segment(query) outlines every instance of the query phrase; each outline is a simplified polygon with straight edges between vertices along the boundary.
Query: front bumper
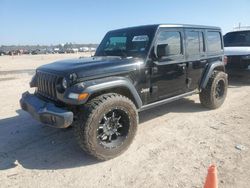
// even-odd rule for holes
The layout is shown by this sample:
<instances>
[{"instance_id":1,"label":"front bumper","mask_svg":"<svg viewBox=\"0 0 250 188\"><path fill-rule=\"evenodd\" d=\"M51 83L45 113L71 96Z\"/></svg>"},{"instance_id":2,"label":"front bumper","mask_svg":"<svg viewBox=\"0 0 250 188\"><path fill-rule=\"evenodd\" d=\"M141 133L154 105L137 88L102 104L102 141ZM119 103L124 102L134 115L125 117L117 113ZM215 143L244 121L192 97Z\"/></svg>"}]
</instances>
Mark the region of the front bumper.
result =
<instances>
[{"instance_id":1,"label":"front bumper","mask_svg":"<svg viewBox=\"0 0 250 188\"><path fill-rule=\"evenodd\" d=\"M50 126L57 128L66 128L72 124L73 120L73 113L70 111L65 110L61 108L56 107L53 103L50 103L42 100L35 95L28 92L26 92L22 94L22 98L20 100L20 104L22 109L26 111L32 115L32 117L44 124Z\"/></svg>"}]
</instances>

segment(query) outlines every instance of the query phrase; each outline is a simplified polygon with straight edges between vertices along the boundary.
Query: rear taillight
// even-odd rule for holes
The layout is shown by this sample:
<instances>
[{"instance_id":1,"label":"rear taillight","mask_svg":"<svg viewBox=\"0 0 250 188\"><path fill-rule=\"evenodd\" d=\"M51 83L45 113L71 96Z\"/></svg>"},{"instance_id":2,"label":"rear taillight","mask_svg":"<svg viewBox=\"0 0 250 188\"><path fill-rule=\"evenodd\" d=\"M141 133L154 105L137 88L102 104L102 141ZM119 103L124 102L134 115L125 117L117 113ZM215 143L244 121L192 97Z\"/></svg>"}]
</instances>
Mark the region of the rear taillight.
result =
<instances>
[{"instance_id":1,"label":"rear taillight","mask_svg":"<svg viewBox=\"0 0 250 188\"><path fill-rule=\"evenodd\" d=\"M228 61L228 57L226 56L225 55L223 61L225 66L226 66Z\"/></svg>"}]
</instances>

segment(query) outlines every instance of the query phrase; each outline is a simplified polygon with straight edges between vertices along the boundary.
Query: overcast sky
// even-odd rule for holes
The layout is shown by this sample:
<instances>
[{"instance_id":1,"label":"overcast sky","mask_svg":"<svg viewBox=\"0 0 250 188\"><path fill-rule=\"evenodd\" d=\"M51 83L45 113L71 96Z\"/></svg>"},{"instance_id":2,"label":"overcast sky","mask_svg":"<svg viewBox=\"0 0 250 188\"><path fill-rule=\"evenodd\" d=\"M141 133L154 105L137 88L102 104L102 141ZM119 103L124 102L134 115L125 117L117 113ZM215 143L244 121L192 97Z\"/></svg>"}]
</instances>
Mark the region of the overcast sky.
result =
<instances>
[{"instance_id":1,"label":"overcast sky","mask_svg":"<svg viewBox=\"0 0 250 188\"><path fill-rule=\"evenodd\" d=\"M250 0L210 0L205 1L199 0L110 0L0 0L0 45L9 45L13 44L17 45L32 44L56 44L69 42L80 43L99 43L103 36L108 30L131 26L161 23L174 23L197 24L217 26L221 27L224 33L229 31L240 22L243 25L250 25Z\"/></svg>"}]
</instances>

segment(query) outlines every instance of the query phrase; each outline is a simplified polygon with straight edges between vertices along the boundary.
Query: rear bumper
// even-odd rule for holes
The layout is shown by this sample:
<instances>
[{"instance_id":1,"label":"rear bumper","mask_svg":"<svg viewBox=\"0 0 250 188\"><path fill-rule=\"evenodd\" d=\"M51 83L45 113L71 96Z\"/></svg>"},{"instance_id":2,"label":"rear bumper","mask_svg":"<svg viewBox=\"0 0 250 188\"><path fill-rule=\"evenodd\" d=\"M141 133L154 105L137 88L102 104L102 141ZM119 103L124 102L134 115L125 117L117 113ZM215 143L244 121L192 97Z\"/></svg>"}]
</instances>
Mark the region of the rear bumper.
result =
<instances>
[{"instance_id":1,"label":"rear bumper","mask_svg":"<svg viewBox=\"0 0 250 188\"><path fill-rule=\"evenodd\" d=\"M42 100L33 94L28 93L30 92L26 92L22 94L22 99L21 97L20 102L21 108L31 114L32 117L44 124L50 126L57 128L66 128L72 124L73 120L73 113L70 111L65 110L57 107L52 103L47 102Z\"/></svg>"},{"instance_id":2,"label":"rear bumper","mask_svg":"<svg viewBox=\"0 0 250 188\"><path fill-rule=\"evenodd\" d=\"M228 60L227 58L227 66L225 67L230 68L245 68L250 65L250 56L248 55L238 55L236 56L227 56Z\"/></svg>"}]
</instances>

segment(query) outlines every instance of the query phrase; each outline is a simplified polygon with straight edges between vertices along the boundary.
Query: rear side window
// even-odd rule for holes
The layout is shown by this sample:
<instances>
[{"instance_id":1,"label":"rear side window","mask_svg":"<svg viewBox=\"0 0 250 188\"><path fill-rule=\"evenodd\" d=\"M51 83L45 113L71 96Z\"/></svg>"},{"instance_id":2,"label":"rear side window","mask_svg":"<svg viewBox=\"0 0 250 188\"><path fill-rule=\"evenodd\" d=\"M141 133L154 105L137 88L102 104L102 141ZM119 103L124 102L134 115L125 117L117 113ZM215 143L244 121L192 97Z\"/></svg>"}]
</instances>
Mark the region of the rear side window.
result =
<instances>
[{"instance_id":1,"label":"rear side window","mask_svg":"<svg viewBox=\"0 0 250 188\"><path fill-rule=\"evenodd\" d=\"M221 52L222 48L222 44L220 32L212 31L208 31L207 34L207 40L208 52L213 53L217 53Z\"/></svg>"},{"instance_id":2,"label":"rear side window","mask_svg":"<svg viewBox=\"0 0 250 188\"><path fill-rule=\"evenodd\" d=\"M199 55L200 51L200 45L199 36L199 32L195 31L187 31L186 34L186 48L188 57L190 55Z\"/></svg>"},{"instance_id":3,"label":"rear side window","mask_svg":"<svg viewBox=\"0 0 250 188\"><path fill-rule=\"evenodd\" d=\"M173 56L182 54L181 43L181 33L176 31L161 31L159 35L158 34L157 44L167 44L168 56Z\"/></svg>"}]
</instances>

